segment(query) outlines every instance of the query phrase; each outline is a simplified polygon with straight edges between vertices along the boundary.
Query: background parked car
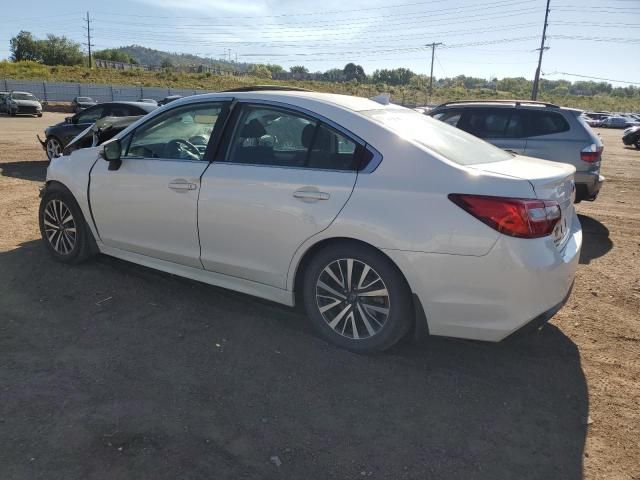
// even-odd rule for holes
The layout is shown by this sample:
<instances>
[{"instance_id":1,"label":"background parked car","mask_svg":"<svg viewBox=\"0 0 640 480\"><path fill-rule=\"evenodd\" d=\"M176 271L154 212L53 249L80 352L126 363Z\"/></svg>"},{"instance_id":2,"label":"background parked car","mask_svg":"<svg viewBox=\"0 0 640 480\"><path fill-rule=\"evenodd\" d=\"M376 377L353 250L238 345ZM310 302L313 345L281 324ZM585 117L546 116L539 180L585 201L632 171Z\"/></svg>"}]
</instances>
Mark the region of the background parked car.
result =
<instances>
[{"instance_id":1,"label":"background parked car","mask_svg":"<svg viewBox=\"0 0 640 480\"><path fill-rule=\"evenodd\" d=\"M7 112L7 109L6 100L9 95L9 92L0 92L0 113L5 112Z\"/></svg>"},{"instance_id":2,"label":"background parked car","mask_svg":"<svg viewBox=\"0 0 640 480\"><path fill-rule=\"evenodd\" d=\"M157 104L161 106L184 97L180 96L182 95L170 95L157 102Z\"/></svg>"},{"instance_id":3,"label":"background parked car","mask_svg":"<svg viewBox=\"0 0 640 480\"><path fill-rule=\"evenodd\" d=\"M593 132L581 115L582 111L539 102L511 101L470 101L450 102L437 107L428 114L433 117L473 134L499 147L514 153L549 160L567 163L575 166L576 202L583 200L595 200L605 178L599 175L603 145L598 135Z\"/></svg>"},{"instance_id":4,"label":"background parked car","mask_svg":"<svg viewBox=\"0 0 640 480\"><path fill-rule=\"evenodd\" d=\"M99 103L90 97L84 97L78 96L73 99L72 104L73 112L77 113L85 109L95 105Z\"/></svg>"},{"instance_id":5,"label":"background parked car","mask_svg":"<svg viewBox=\"0 0 640 480\"><path fill-rule=\"evenodd\" d=\"M30 92L18 91L12 91L6 98L6 106L7 110L10 115L24 114L28 114L40 117L42 116L42 106L38 99Z\"/></svg>"},{"instance_id":6,"label":"background parked car","mask_svg":"<svg viewBox=\"0 0 640 480\"><path fill-rule=\"evenodd\" d=\"M112 138L127 127L142 117L140 116L129 116L127 117L104 117L100 119L76 136L63 150L63 155L69 155L75 150L97 146Z\"/></svg>"},{"instance_id":7,"label":"background parked car","mask_svg":"<svg viewBox=\"0 0 640 480\"><path fill-rule=\"evenodd\" d=\"M138 100L140 102L153 104L158 105L158 102L154 99L146 98L142 98Z\"/></svg>"},{"instance_id":8,"label":"background parked car","mask_svg":"<svg viewBox=\"0 0 640 480\"><path fill-rule=\"evenodd\" d=\"M629 118L621 116L612 116L603 120L600 126L604 128L626 128L632 126L634 126L637 122Z\"/></svg>"},{"instance_id":9,"label":"background parked car","mask_svg":"<svg viewBox=\"0 0 640 480\"><path fill-rule=\"evenodd\" d=\"M640 125L638 126L634 126L627 129L623 132L622 142L626 145L633 145L640 150Z\"/></svg>"},{"instance_id":10,"label":"background parked car","mask_svg":"<svg viewBox=\"0 0 640 480\"><path fill-rule=\"evenodd\" d=\"M45 141L40 141L47 154L49 160L62 154L65 147L69 142L81 132L98 120L107 116L118 117L138 116L145 115L158 107L150 103L134 102L107 102L92 106L83 111L65 119L65 121L49 127L45 131Z\"/></svg>"}]
</instances>

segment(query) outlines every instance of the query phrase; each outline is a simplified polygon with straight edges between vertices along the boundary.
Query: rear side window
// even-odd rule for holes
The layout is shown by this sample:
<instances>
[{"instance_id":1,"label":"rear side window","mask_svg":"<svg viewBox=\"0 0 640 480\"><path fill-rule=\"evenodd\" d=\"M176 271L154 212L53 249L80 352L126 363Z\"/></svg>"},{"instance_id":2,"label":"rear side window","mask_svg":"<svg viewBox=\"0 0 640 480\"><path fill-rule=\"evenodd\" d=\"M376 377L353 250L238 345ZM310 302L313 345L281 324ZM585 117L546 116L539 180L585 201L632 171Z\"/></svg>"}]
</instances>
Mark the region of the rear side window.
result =
<instances>
[{"instance_id":1,"label":"rear side window","mask_svg":"<svg viewBox=\"0 0 640 480\"><path fill-rule=\"evenodd\" d=\"M537 111L528 110L529 123L528 136L537 136L555 134L570 130L570 127L568 123L562 115L554 112Z\"/></svg>"},{"instance_id":2,"label":"rear side window","mask_svg":"<svg viewBox=\"0 0 640 480\"><path fill-rule=\"evenodd\" d=\"M316 120L296 112L274 107L252 106L244 106L234 133L230 141L226 162L285 167L322 169L347 171L356 169L361 152L356 143L332 128Z\"/></svg>"}]
</instances>

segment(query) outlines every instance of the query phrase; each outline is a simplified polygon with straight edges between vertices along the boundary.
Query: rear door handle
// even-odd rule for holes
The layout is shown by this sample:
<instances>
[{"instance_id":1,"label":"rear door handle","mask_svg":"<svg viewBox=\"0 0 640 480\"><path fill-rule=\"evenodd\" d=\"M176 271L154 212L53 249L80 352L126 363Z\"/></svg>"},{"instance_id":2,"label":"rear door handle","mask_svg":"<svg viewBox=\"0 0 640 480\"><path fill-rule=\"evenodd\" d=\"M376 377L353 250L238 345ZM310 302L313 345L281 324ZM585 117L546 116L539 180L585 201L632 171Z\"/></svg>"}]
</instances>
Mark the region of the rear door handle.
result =
<instances>
[{"instance_id":1,"label":"rear door handle","mask_svg":"<svg viewBox=\"0 0 640 480\"><path fill-rule=\"evenodd\" d=\"M302 189L294 192L293 194L294 198L300 199L304 201L308 201L327 200L330 198L330 194L326 192L321 192L317 190L310 190Z\"/></svg>"},{"instance_id":2,"label":"rear door handle","mask_svg":"<svg viewBox=\"0 0 640 480\"><path fill-rule=\"evenodd\" d=\"M176 179L169 182L168 187L173 190L182 192L184 191L197 190L197 184L188 181L184 179Z\"/></svg>"}]
</instances>

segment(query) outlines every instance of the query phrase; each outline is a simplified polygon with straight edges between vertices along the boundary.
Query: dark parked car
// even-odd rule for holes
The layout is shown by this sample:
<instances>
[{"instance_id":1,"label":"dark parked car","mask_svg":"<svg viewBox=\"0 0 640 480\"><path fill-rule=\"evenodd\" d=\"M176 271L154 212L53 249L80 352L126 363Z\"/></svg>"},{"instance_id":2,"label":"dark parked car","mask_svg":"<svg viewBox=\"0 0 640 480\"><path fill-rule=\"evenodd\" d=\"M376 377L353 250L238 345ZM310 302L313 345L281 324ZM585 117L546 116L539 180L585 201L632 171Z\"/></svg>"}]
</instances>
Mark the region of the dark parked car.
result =
<instances>
[{"instance_id":1,"label":"dark parked car","mask_svg":"<svg viewBox=\"0 0 640 480\"><path fill-rule=\"evenodd\" d=\"M164 105L184 97L180 96L182 95L170 95L157 102L160 106Z\"/></svg>"},{"instance_id":2,"label":"dark parked car","mask_svg":"<svg viewBox=\"0 0 640 480\"><path fill-rule=\"evenodd\" d=\"M0 112L7 112L7 109L6 100L9 95L9 92L0 92Z\"/></svg>"},{"instance_id":3,"label":"dark parked car","mask_svg":"<svg viewBox=\"0 0 640 480\"><path fill-rule=\"evenodd\" d=\"M90 97L86 97L78 96L73 99L72 103L73 111L78 114L79 112L99 103Z\"/></svg>"},{"instance_id":4,"label":"dark parked car","mask_svg":"<svg viewBox=\"0 0 640 480\"><path fill-rule=\"evenodd\" d=\"M634 126L624 130L622 140L624 144L629 146L633 145L640 150L640 126Z\"/></svg>"},{"instance_id":5,"label":"dark parked car","mask_svg":"<svg viewBox=\"0 0 640 480\"><path fill-rule=\"evenodd\" d=\"M143 116L129 116L127 117L105 117L100 119L76 136L64 149L63 154L67 155L71 154L75 150L97 146L112 138L127 127Z\"/></svg>"},{"instance_id":6,"label":"dark parked car","mask_svg":"<svg viewBox=\"0 0 640 480\"><path fill-rule=\"evenodd\" d=\"M65 147L71 140L98 120L107 116L118 117L138 116L145 115L158 107L150 103L136 102L107 102L90 107L83 111L65 119L65 121L49 127L45 131L45 141L40 141L47 154L49 160L62 154Z\"/></svg>"},{"instance_id":7,"label":"dark parked car","mask_svg":"<svg viewBox=\"0 0 640 480\"><path fill-rule=\"evenodd\" d=\"M147 98L142 98L137 101L145 103L150 103L156 105L158 105L158 103L155 99Z\"/></svg>"}]
</instances>

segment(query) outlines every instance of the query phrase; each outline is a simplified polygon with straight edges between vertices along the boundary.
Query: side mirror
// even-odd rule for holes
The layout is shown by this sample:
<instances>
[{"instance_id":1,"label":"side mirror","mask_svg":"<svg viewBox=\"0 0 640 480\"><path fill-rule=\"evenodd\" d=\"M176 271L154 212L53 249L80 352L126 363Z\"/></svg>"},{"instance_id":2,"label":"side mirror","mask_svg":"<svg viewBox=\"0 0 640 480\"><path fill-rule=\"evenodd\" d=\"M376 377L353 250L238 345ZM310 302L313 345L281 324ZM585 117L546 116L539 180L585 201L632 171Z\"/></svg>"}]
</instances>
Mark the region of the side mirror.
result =
<instances>
[{"instance_id":1,"label":"side mirror","mask_svg":"<svg viewBox=\"0 0 640 480\"><path fill-rule=\"evenodd\" d=\"M73 117L69 116L70 117L65 117L65 122L68 123L72 123L72 121Z\"/></svg>"},{"instance_id":2,"label":"side mirror","mask_svg":"<svg viewBox=\"0 0 640 480\"><path fill-rule=\"evenodd\" d=\"M118 170L122 163L121 156L122 152L122 148L119 139L116 139L105 144L102 150L102 154L103 158L109 162L108 170Z\"/></svg>"}]
</instances>

